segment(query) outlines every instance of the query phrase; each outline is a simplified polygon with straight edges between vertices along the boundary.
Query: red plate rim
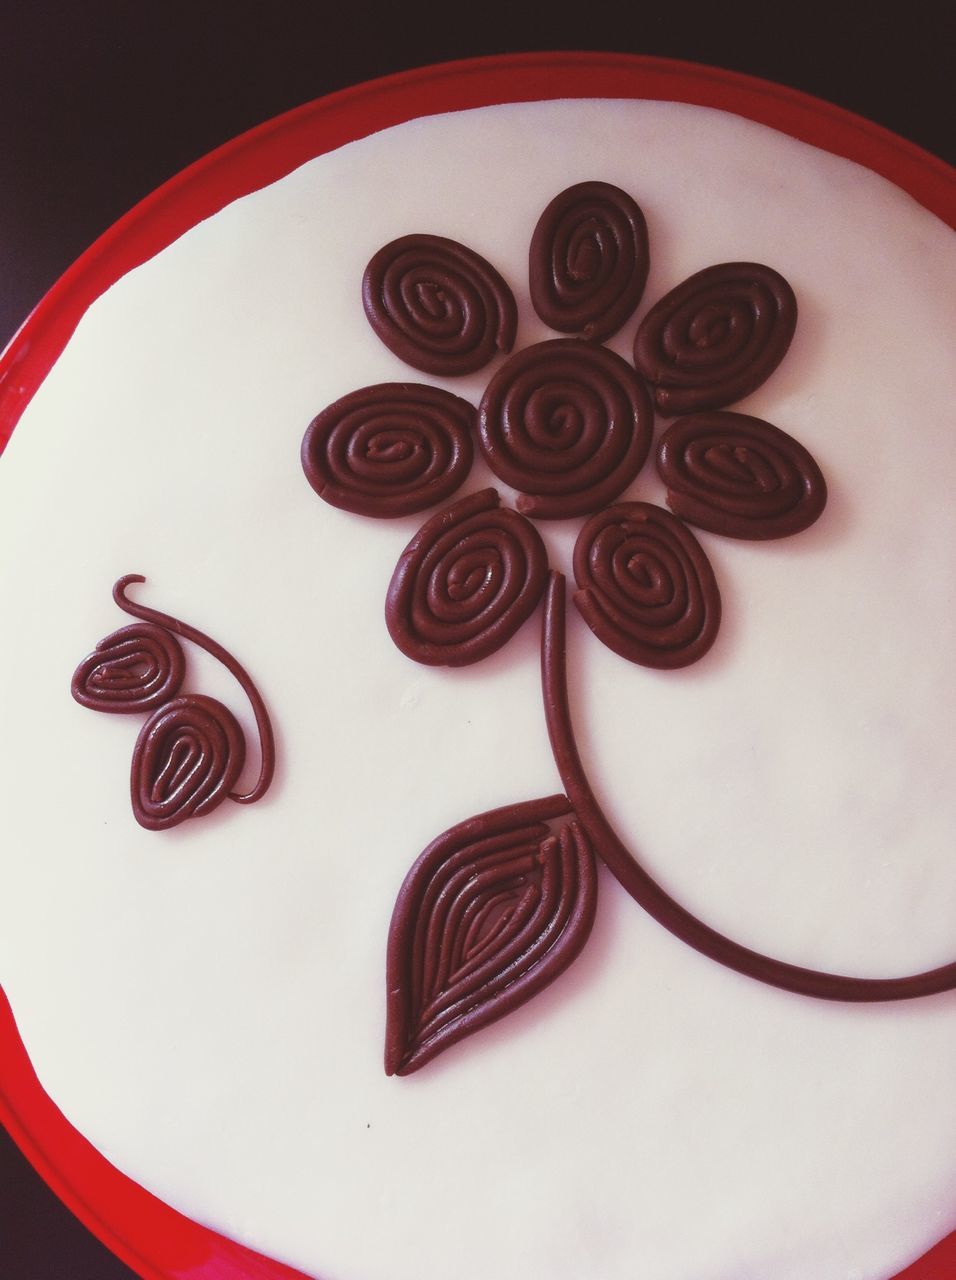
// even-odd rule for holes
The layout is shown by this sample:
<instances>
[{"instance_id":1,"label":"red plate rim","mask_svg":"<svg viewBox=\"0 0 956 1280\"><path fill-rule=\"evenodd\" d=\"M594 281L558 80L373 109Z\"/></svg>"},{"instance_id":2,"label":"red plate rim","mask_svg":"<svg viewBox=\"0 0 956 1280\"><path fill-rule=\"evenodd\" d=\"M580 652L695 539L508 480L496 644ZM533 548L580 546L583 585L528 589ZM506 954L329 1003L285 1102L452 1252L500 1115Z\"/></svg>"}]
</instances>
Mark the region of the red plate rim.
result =
<instances>
[{"instance_id":1,"label":"red plate rim","mask_svg":"<svg viewBox=\"0 0 956 1280\"><path fill-rule=\"evenodd\" d=\"M0 357L0 450L91 303L124 275L232 201L281 178L309 159L388 127L422 116L504 103L567 98L638 98L681 102L733 112L860 164L887 178L956 230L956 172L936 157L870 121L805 93L746 75L674 60L616 53L566 52L513 54L439 64L373 80L310 102L264 123L204 156L154 191L102 235L45 295ZM0 1118L38 1172L85 1225L144 1280L298 1280L301 1274L235 1243L180 1214L117 1170L68 1122L43 1089L32 1068L9 1005L0 990ZM894 1279L951 1280L956 1271L956 1231Z\"/></svg>"}]
</instances>

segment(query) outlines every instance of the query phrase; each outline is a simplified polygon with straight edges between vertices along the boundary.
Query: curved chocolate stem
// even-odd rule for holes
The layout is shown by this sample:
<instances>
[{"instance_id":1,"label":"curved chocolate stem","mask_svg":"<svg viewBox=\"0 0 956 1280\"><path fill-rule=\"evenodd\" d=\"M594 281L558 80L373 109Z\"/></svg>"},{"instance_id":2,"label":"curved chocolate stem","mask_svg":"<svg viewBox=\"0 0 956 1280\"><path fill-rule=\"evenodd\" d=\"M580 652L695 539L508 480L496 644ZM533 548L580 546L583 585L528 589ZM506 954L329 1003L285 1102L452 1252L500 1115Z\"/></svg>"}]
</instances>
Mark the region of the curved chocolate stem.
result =
<instances>
[{"instance_id":1,"label":"curved chocolate stem","mask_svg":"<svg viewBox=\"0 0 956 1280\"><path fill-rule=\"evenodd\" d=\"M541 654L544 709L554 757L565 791L577 816L602 860L635 901L663 926L687 944L717 962L757 980L795 993L837 1001L870 1002L901 1000L940 993L956 987L956 962L918 974L895 978L864 979L811 970L766 956L731 940L696 918L676 901L639 865L612 827L593 794L574 739L567 689L565 627L565 585L563 575L552 572L545 598Z\"/></svg>"},{"instance_id":2,"label":"curved chocolate stem","mask_svg":"<svg viewBox=\"0 0 956 1280\"><path fill-rule=\"evenodd\" d=\"M253 788L246 793L230 792L229 797L238 803L249 804L256 802L265 794L272 781L275 765L275 753L274 736L269 716L262 699L251 679L242 666L217 642L200 631L166 614L131 601L124 592L130 583L145 583L145 577L138 574L127 574L120 578L113 587L113 598L117 605L130 615L162 626L202 648L226 667L239 683L249 700L255 716L259 738L261 758L259 776Z\"/></svg>"}]
</instances>

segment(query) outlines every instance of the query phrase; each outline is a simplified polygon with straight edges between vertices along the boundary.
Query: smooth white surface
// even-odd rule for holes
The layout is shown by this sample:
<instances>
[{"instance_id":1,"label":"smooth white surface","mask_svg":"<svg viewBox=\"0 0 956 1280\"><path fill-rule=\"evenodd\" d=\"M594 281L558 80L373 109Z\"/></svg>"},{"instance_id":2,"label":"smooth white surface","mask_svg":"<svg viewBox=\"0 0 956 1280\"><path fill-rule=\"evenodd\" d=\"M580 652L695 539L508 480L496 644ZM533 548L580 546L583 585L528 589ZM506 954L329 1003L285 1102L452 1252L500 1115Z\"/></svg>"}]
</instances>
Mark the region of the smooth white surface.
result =
<instances>
[{"instance_id":1,"label":"smooth white surface","mask_svg":"<svg viewBox=\"0 0 956 1280\"><path fill-rule=\"evenodd\" d=\"M327 1280L834 1280L883 1280L956 1225L956 995L889 1007L828 1006L768 989L703 960L660 929L603 873L596 931L578 964L532 1004L403 1081L382 1073L385 941L393 899L409 865L430 838L467 815L560 789L545 733L538 682L537 618L498 656L459 673L415 667L390 645L381 614L396 557L421 521L373 522L328 508L304 482L297 453L308 420L338 395L376 380L420 380L379 344L360 310L361 271L382 242L414 230L459 238L490 259L516 291L522 345L549 336L528 303L525 255L538 212L566 184L596 177L630 190L647 214L653 262L645 306L699 267L730 259L764 260L790 278L801 305L797 336L783 366L741 409L769 417L813 451L830 483L830 506L814 529L784 542L744 545L701 534L722 586L726 621L712 654L682 674L636 669L603 648L573 614L569 623L574 711L591 775L620 830L673 893L713 925L789 961L872 976L930 967L956 956L953 792L954 646L956 248L950 231L876 176L735 117L674 104L568 102L507 107L417 121L341 149L222 212L124 280L93 307L17 429L0 466L0 592L6 620L0 678L4 890L0 903L0 973L42 1082L69 1118L123 1170L190 1215ZM139 830L128 807L128 769L140 717L97 716L70 701L70 673L99 637L124 624L109 588L125 572L147 575L136 596L211 633L246 663L273 711L281 757L275 787L265 800L159 834ZM193 651L187 688L221 697L253 728L237 688ZM543 527L554 566L567 569L579 520ZM477 402L488 375L439 382ZM661 502L663 488L647 470L627 494ZM609 345L627 354L635 323ZM489 482L477 465L465 492Z\"/></svg>"}]
</instances>

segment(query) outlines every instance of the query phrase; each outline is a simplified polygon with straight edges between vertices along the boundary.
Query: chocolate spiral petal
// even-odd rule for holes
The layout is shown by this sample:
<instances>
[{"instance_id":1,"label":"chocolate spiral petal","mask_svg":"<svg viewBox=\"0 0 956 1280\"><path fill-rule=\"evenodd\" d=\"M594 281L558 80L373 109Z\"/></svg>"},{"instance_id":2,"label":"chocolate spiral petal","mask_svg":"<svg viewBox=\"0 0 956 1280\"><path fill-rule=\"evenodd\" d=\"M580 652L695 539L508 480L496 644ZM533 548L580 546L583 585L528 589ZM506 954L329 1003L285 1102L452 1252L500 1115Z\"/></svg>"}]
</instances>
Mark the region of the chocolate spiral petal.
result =
<instances>
[{"instance_id":1,"label":"chocolate spiral petal","mask_svg":"<svg viewBox=\"0 0 956 1280\"><path fill-rule=\"evenodd\" d=\"M660 669L684 667L703 657L714 641L720 622L720 596L711 566L690 530L666 510L647 503L620 503L596 514L583 526L575 546L573 562L578 589L573 601L591 629L609 648L633 662Z\"/></svg>"},{"instance_id":2,"label":"chocolate spiral petal","mask_svg":"<svg viewBox=\"0 0 956 1280\"><path fill-rule=\"evenodd\" d=\"M730 263L713 266L695 274L660 300L643 319L635 338L634 355L636 366L654 386L657 408L667 416L720 408L751 393L771 375L787 352L796 326L797 306L792 289L784 278L767 266L751 263Z\"/></svg>"},{"instance_id":3,"label":"chocolate spiral petal","mask_svg":"<svg viewBox=\"0 0 956 1280\"><path fill-rule=\"evenodd\" d=\"M819 467L806 449L784 431L758 418L733 412L692 415L673 423L660 439L657 469L668 490L667 503L680 518L709 531L743 539L762 540L791 535L808 527L821 514L827 499L826 484Z\"/></svg>"},{"instance_id":4,"label":"chocolate spiral petal","mask_svg":"<svg viewBox=\"0 0 956 1280\"><path fill-rule=\"evenodd\" d=\"M552 835L545 821L569 814L569 806L563 795L484 813L450 829L431 843L412 867L398 895L389 932L387 974L386 1074L410 1075L447 1047L523 1005L565 970L583 949L595 918L597 886L594 856L578 824L573 819Z\"/></svg>"},{"instance_id":5,"label":"chocolate spiral petal","mask_svg":"<svg viewBox=\"0 0 956 1280\"><path fill-rule=\"evenodd\" d=\"M202 695L184 695L157 709L142 727L134 749L131 773L131 795L133 812L140 825L151 830L168 829L188 819L209 813L227 798L242 769L245 753L244 737L234 717L222 703Z\"/></svg>"},{"instance_id":6,"label":"chocolate spiral petal","mask_svg":"<svg viewBox=\"0 0 956 1280\"><path fill-rule=\"evenodd\" d=\"M185 668L184 652L175 637L162 627L146 622L122 628L104 638L75 670L71 685L72 695L77 702L90 709L114 713L132 713L149 711L174 697L182 684Z\"/></svg>"},{"instance_id":7,"label":"chocolate spiral petal","mask_svg":"<svg viewBox=\"0 0 956 1280\"><path fill-rule=\"evenodd\" d=\"M409 365L433 375L448 376L467 374L484 366L498 351L509 352L514 344L518 315L513 294L496 270L478 254L458 242L436 236L419 234L401 237L380 249L368 263L363 282L363 304L370 324L385 345Z\"/></svg>"},{"instance_id":8,"label":"chocolate spiral petal","mask_svg":"<svg viewBox=\"0 0 956 1280\"><path fill-rule=\"evenodd\" d=\"M494 489L486 489L459 500L427 521L405 549L394 572L386 597L386 624L394 642L405 655L426 665L462 666L476 662L501 648L530 616L542 594L547 578L547 554L537 529L516 512L501 507Z\"/></svg>"},{"instance_id":9,"label":"chocolate spiral petal","mask_svg":"<svg viewBox=\"0 0 956 1280\"><path fill-rule=\"evenodd\" d=\"M473 458L472 436L477 416L472 405L446 391L425 385L391 383L364 387L337 400L312 421L303 440L301 454L303 469L313 489L329 504L361 515L390 518L418 512L449 498L467 477Z\"/></svg>"},{"instance_id":10,"label":"chocolate spiral petal","mask_svg":"<svg viewBox=\"0 0 956 1280\"><path fill-rule=\"evenodd\" d=\"M646 282L649 263L646 223L640 208L626 192L603 182L584 182L568 188L553 199L542 214L533 233L529 257L531 301L539 317L553 329L599 342L616 332L637 308Z\"/></svg>"},{"instance_id":11,"label":"chocolate spiral petal","mask_svg":"<svg viewBox=\"0 0 956 1280\"><path fill-rule=\"evenodd\" d=\"M557 339L527 347L509 359L491 380L479 406L479 433L482 449L489 466L499 478L522 493L516 504L522 513L539 518L560 518L588 514L618 496L636 476L649 452L653 427L653 409L646 389L632 368L611 350L577 339Z\"/></svg>"}]
</instances>

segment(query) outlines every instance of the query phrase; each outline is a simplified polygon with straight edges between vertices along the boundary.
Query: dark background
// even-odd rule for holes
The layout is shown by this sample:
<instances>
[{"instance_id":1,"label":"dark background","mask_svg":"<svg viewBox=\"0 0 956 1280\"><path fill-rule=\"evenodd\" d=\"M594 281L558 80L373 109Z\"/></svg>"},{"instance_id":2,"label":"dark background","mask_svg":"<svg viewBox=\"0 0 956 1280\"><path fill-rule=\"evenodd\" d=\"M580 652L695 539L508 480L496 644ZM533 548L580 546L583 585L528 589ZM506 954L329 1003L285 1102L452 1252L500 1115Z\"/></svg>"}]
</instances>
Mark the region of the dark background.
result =
<instances>
[{"instance_id":1,"label":"dark background","mask_svg":"<svg viewBox=\"0 0 956 1280\"><path fill-rule=\"evenodd\" d=\"M573 14L530 12L492 0L469 8L462 0L449 0L434 12L399 0L392 3L207 0L0 0L0 349L63 270L108 226L154 187L215 146L275 114L339 88L397 70L461 57L539 49L614 50L679 58L738 70L798 88L867 116L944 158L956 162L952 67L956 43L956 5L928 0L890 6L834 0L829 5L735 4L730 0L609 6L594 0L576 4ZM132 1275L89 1237L25 1164L5 1134L0 1133L0 1280L127 1280Z\"/></svg>"}]
</instances>

